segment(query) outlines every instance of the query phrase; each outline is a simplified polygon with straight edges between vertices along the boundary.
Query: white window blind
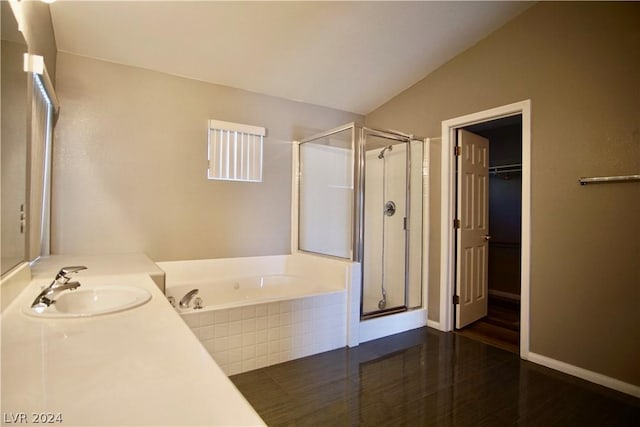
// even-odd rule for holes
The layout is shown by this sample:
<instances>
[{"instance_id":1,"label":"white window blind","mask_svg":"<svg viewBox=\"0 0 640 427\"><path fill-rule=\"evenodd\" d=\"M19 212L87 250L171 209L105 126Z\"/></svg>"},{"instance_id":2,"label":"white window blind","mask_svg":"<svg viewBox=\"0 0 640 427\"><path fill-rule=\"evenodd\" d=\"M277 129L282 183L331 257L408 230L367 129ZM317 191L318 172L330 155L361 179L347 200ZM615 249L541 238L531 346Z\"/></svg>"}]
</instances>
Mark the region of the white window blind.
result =
<instances>
[{"instance_id":1,"label":"white window blind","mask_svg":"<svg viewBox=\"0 0 640 427\"><path fill-rule=\"evenodd\" d=\"M253 182L262 182L263 144L263 139L266 133L266 128L216 120L209 120L208 145L208 158L209 162L208 179Z\"/></svg>"}]
</instances>

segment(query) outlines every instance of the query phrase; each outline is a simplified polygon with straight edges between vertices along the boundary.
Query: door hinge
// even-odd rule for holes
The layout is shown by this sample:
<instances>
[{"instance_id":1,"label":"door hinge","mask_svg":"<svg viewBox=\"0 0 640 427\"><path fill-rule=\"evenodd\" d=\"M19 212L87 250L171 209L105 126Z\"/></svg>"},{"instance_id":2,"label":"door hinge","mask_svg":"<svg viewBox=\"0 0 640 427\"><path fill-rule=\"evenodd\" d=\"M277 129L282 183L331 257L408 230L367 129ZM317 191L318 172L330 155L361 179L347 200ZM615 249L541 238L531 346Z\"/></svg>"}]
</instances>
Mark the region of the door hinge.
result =
<instances>
[{"instance_id":1,"label":"door hinge","mask_svg":"<svg viewBox=\"0 0 640 427\"><path fill-rule=\"evenodd\" d=\"M408 224L407 217L404 217L403 220L403 230L408 230Z\"/></svg>"},{"instance_id":2,"label":"door hinge","mask_svg":"<svg viewBox=\"0 0 640 427\"><path fill-rule=\"evenodd\" d=\"M460 304L460 297L458 295L454 295L453 298L453 304L458 305Z\"/></svg>"},{"instance_id":3,"label":"door hinge","mask_svg":"<svg viewBox=\"0 0 640 427\"><path fill-rule=\"evenodd\" d=\"M24 204L21 204L20 207L19 217L20 223L20 234L24 234L26 230L26 214L24 206Z\"/></svg>"},{"instance_id":4,"label":"door hinge","mask_svg":"<svg viewBox=\"0 0 640 427\"><path fill-rule=\"evenodd\" d=\"M455 146L454 147L454 156L460 156L461 154L461 146L457 145Z\"/></svg>"},{"instance_id":5,"label":"door hinge","mask_svg":"<svg viewBox=\"0 0 640 427\"><path fill-rule=\"evenodd\" d=\"M453 225L454 229L460 229L460 220L458 219L454 219L453 221Z\"/></svg>"}]
</instances>

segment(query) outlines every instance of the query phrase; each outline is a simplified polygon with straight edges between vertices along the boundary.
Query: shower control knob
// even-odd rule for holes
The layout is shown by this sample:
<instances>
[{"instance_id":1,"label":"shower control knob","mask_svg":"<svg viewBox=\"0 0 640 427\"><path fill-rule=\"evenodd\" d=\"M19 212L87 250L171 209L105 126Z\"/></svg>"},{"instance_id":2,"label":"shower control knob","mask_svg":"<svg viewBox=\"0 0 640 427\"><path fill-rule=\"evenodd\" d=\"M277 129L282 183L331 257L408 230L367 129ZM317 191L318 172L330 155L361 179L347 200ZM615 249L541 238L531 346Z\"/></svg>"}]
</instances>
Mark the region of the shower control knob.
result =
<instances>
[{"instance_id":1,"label":"shower control knob","mask_svg":"<svg viewBox=\"0 0 640 427\"><path fill-rule=\"evenodd\" d=\"M395 214L396 210L396 206L394 202L393 201L389 201L385 203L384 214L387 216L392 216Z\"/></svg>"}]
</instances>

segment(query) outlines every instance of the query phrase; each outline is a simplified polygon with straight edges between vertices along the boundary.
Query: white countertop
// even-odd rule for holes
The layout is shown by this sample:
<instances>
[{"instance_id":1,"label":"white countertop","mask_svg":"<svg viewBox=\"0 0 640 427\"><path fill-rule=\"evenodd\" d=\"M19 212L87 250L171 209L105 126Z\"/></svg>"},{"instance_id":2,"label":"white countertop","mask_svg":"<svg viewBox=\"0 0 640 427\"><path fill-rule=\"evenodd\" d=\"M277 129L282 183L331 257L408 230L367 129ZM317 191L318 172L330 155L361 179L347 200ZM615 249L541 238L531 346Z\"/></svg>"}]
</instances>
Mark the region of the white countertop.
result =
<instances>
[{"instance_id":1,"label":"white countertop","mask_svg":"<svg viewBox=\"0 0 640 427\"><path fill-rule=\"evenodd\" d=\"M28 422L33 422L32 413L61 414L64 426L117 425L169 425L178 426L201 425L265 425L261 419L201 345L147 274L84 277L81 273L73 278L87 285L131 285L147 289L153 296L148 303L128 311L89 318L71 319L40 319L25 315L21 310L30 304L44 284L51 280L36 277L2 314L1 382L0 419L3 424L13 424L8 417L25 413Z\"/></svg>"},{"instance_id":2,"label":"white countertop","mask_svg":"<svg viewBox=\"0 0 640 427\"><path fill-rule=\"evenodd\" d=\"M161 290L164 290L164 278L165 274L162 269L144 254L140 253L127 253L123 254L89 255L55 255L40 257L37 261L31 268L31 274L33 279L51 279L63 266L85 265L89 268L81 273L83 277L92 276L140 274L147 274L151 277Z\"/></svg>"}]
</instances>

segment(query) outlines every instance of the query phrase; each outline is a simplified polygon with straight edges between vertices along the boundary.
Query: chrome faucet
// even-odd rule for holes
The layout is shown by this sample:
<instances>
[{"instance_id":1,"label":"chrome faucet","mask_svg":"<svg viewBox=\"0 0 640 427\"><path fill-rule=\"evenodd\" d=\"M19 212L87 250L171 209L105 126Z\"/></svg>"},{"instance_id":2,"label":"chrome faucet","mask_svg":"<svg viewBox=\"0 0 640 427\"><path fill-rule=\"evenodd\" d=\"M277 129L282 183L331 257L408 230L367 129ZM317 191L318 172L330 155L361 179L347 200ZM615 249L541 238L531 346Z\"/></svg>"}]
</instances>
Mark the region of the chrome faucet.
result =
<instances>
[{"instance_id":1,"label":"chrome faucet","mask_svg":"<svg viewBox=\"0 0 640 427\"><path fill-rule=\"evenodd\" d=\"M68 266L62 268L55 277L54 281L48 287L54 287L60 284L59 281L62 281L62 285L68 283L71 279L70 275L86 269L88 268L85 266Z\"/></svg>"},{"instance_id":2,"label":"chrome faucet","mask_svg":"<svg viewBox=\"0 0 640 427\"><path fill-rule=\"evenodd\" d=\"M61 292L65 290L74 290L78 288L81 284L76 281L74 282L70 282L58 285L54 288L48 287L43 290L34 301L30 307L34 309L39 312L43 310L51 305L55 303L55 297Z\"/></svg>"},{"instance_id":3,"label":"chrome faucet","mask_svg":"<svg viewBox=\"0 0 640 427\"><path fill-rule=\"evenodd\" d=\"M190 291L180 300L179 305L180 308L189 308L191 301L194 297L199 291L199 289L194 289Z\"/></svg>"},{"instance_id":4,"label":"chrome faucet","mask_svg":"<svg viewBox=\"0 0 640 427\"><path fill-rule=\"evenodd\" d=\"M55 302L55 297L61 292L65 290L75 290L81 285L79 281L70 282L71 278L70 275L86 269L88 268L84 266L69 266L67 267L63 267L57 274L51 284L44 288L32 303L31 308L38 310L43 310L51 305Z\"/></svg>"}]
</instances>

